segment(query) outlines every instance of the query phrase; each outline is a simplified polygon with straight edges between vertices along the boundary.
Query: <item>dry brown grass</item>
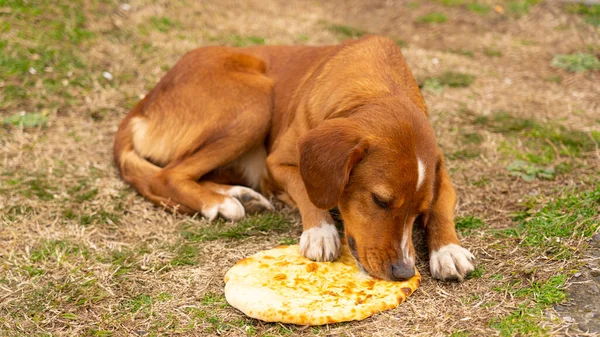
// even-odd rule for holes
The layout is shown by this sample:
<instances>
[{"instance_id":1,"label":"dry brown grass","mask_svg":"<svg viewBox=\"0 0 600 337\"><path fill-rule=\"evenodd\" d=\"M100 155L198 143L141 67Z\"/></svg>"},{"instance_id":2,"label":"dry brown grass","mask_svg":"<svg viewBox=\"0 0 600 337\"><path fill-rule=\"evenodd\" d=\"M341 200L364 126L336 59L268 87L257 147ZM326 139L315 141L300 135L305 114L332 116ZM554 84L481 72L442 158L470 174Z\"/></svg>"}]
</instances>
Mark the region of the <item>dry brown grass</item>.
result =
<instances>
[{"instance_id":1,"label":"dry brown grass","mask_svg":"<svg viewBox=\"0 0 600 337\"><path fill-rule=\"evenodd\" d=\"M531 131L499 132L473 121L482 116L493 116L499 109L544 125L558 125L588 133L597 142L600 129L600 72L571 73L549 66L553 54L600 50L599 30L582 22L581 18L566 14L560 5L548 2L533 7L522 17L492 11L484 16L439 2L414 3L398 1L214 1L132 1L128 10L115 1L82 1L63 4L88 18L82 26L95 34L78 44L60 39L59 50L74 50L86 66L62 68L0 79L0 120L20 112L42 112L49 118L46 127L2 127L0 135L0 335L225 335L388 336L395 335L440 336L487 336L501 333L490 323L505 318L530 299L514 295L518 288L561 274L569 276L586 262L577 252L586 247L586 240L576 236L563 241L575 254L569 258L556 259L542 251L522 245L518 236L498 235L496 231L514 227L513 213L527 209L538 209L561 194L592 189L600 163L597 146L573 145L577 152L567 151L564 144L531 137ZM112 164L111 149L113 133L124 114L186 51L202 45L251 43L262 40L269 44L323 44L340 42L345 36L328 28L335 23L405 40L404 54L418 80L437 76L448 70L476 75L475 82L466 88L444 88L442 93L424 92L441 147L449 158L448 163L459 197L456 215L481 217L486 225L463 236L463 244L477 256L481 275L461 283L443 283L431 279L421 240L418 267L424 276L421 288L398 308L362 321L314 328L268 324L249 319L225 304L222 294L224 272L240 258L300 236L296 213L282 209L286 230L251 231L250 237L204 241L188 240L182 233L191 227L196 233L212 226L236 226L229 224L208 225L203 219L174 215L151 205L121 182ZM8 42L7 56L18 48L33 48L44 43L44 31L31 33L39 39L28 39L18 33L43 28L42 24L8 6L0 8L0 19L13 25L2 33ZM506 165L529 154L542 165L567 165L553 180L535 180L529 183L509 174ZM548 334L575 335L574 327L549 306L537 314L532 326L543 326ZM439 24L416 23L417 18L429 12L444 12L449 21ZM52 77L69 82L59 90L50 88L42 79ZM10 94L9 85L25 86L27 97ZM46 3L40 5L47 20L59 15ZM501 51L501 57L488 57L485 47ZM561 84L547 80L552 76L562 76ZM110 81L101 76L105 70L114 76ZM25 51L26 57L36 59L35 52ZM543 154L557 152L550 160ZM478 134L468 140L464 133Z\"/></svg>"}]
</instances>

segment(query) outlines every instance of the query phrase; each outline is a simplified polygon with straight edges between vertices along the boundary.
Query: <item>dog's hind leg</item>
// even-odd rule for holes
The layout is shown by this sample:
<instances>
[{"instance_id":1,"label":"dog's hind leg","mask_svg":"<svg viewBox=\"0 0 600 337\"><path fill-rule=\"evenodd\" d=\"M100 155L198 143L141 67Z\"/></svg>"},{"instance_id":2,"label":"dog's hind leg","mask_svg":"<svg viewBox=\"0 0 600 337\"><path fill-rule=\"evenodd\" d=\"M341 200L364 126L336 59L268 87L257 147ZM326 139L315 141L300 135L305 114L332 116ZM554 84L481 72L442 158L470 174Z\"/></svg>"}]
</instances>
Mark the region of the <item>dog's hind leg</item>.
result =
<instances>
[{"instance_id":1,"label":"dog's hind leg","mask_svg":"<svg viewBox=\"0 0 600 337\"><path fill-rule=\"evenodd\" d=\"M246 215L242 201L253 199L266 206L270 204L257 193L242 187L219 185L210 180L211 172L218 171L255 149L263 146L270 124L272 104L272 80L264 76L265 64L260 60L248 55L228 53L228 49L207 48L191 52L179 62L129 115L119 129L115 146L115 158L122 176L148 199L159 205L177 206L186 213L197 212L211 220L220 215L227 219L236 220Z\"/></svg>"},{"instance_id":2,"label":"dog's hind leg","mask_svg":"<svg viewBox=\"0 0 600 337\"><path fill-rule=\"evenodd\" d=\"M233 124L229 130L208 131L213 135L221 133L218 137L204 141L197 151L188 156L175 160L157 173L150 181L150 187L153 193L164 197L168 197L177 203L197 211L210 220L219 215L227 219L236 220L245 216L243 202L250 200L256 200L270 209L270 203L258 193L246 187L217 184L211 181L198 181L201 177L209 172L234 160L259 143L263 141L265 133L259 129L251 128L239 129L234 125L247 125L243 120L244 114L240 114L237 122Z\"/></svg>"}]
</instances>

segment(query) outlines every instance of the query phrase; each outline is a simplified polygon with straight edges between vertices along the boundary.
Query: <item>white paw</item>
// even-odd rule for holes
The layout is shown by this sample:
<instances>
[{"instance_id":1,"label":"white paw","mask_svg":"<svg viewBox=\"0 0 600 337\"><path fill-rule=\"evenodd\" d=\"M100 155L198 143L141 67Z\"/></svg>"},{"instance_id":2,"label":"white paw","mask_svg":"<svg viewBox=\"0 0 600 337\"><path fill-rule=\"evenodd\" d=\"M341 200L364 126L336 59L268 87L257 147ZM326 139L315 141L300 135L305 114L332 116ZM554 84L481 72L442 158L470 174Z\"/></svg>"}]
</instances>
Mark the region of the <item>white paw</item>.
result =
<instances>
[{"instance_id":1,"label":"white paw","mask_svg":"<svg viewBox=\"0 0 600 337\"><path fill-rule=\"evenodd\" d=\"M301 252L305 257L314 261L332 261L338 258L340 254L340 240L339 235L335 226L329 223L323 222L320 227L315 227L305 231L302 233L299 244Z\"/></svg>"},{"instance_id":2,"label":"white paw","mask_svg":"<svg viewBox=\"0 0 600 337\"><path fill-rule=\"evenodd\" d=\"M455 244L452 244L441 247L438 251L433 251L430 255L430 268L433 278L444 280L453 279L457 279L462 281L466 275L474 270L475 257L467 249Z\"/></svg>"},{"instance_id":3,"label":"white paw","mask_svg":"<svg viewBox=\"0 0 600 337\"><path fill-rule=\"evenodd\" d=\"M273 205L264 197L259 193L255 191L250 188L242 186L233 186L226 190L220 192L235 198L241 201L247 208L251 208L252 211L261 209L265 209L271 211L274 209Z\"/></svg>"},{"instance_id":4,"label":"white paw","mask_svg":"<svg viewBox=\"0 0 600 337\"><path fill-rule=\"evenodd\" d=\"M244 207L239 200L231 197L225 197L223 202L207 208L202 210L201 214L210 221L212 221L219 215L224 218L228 220L239 220L245 216L245 211Z\"/></svg>"}]
</instances>

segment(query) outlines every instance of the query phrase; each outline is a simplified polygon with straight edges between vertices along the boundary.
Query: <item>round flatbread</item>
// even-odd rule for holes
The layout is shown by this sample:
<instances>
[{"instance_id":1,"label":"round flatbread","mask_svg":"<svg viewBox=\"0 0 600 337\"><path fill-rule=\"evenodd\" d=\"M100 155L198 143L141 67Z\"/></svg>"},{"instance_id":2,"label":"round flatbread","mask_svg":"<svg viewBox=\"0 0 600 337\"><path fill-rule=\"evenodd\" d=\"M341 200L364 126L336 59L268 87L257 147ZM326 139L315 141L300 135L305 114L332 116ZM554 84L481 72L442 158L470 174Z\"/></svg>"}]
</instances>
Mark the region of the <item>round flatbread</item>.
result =
<instances>
[{"instance_id":1,"label":"round flatbread","mask_svg":"<svg viewBox=\"0 0 600 337\"><path fill-rule=\"evenodd\" d=\"M376 313L396 307L420 286L420 274L416 271L415 276L407 281L395 282L375 279L360 271L346 244L343 244L341 257L333 262L314 262L301 255L298 245L284 246L261 252L241 260L225 274L225 296L228 303L250 317L269 322L279 322L303 325L318 325L364 319Z\"/></svg>"}]
</instances>

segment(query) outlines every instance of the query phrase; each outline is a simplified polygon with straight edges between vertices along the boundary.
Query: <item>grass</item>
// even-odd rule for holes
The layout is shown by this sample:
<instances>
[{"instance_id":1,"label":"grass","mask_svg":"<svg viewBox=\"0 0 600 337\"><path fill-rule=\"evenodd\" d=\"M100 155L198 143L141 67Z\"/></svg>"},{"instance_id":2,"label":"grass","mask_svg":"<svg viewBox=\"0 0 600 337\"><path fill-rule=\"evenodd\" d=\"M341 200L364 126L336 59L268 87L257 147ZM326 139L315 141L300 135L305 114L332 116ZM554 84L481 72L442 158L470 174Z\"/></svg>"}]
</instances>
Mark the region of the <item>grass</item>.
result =
<instances>
[{"instance_id":1,"label":"grass","mask_svg":"<svg viewBox=\"0 0 600 337\"><path fill-rule=\"evenodd\" d=\"M27 113L24 111L13 115L2 119L1 124L7 126L13 126L26 128L30 128L45 127L47 124L49 119L47 114L41 113Z\"/></svg>"},{"instance_id":2,"label":"grass","mask_svg":"<svg viewBox=\"0 0 600 337\"><path fill-rule=\"evenodd\" d=\"M473 147L468 147L464 148L449 154L448 157L449 159L458 160L464 160L471 159L479 157L482 153L480 149Z\"/></svg>"},{"instance_id":3,"label":"grass","mask_svg":"<svg viewBox=\"0 0 600 337\"><path fill-rule=\"evenodd\" d=\"M573 130L561 125L550 122L542 124L533 119L516 117L514 114L504 111L497 111L489 116L479 116L475 118L474 124L486 127L488 130L525 140L524 145L529 152L524 152L520 150L515 153L512 143L507 144L506 149L508 153L517 155L517 159L522 159L535 164L547 165L557 159L557 155L568 157L576 157L582 152L595 150L596 144L600 139L600 133L588 133L578 130Z\"/></svg>"},{"instance_id":4,"label":"grass","mask_svg":"<svg viewBox=\"0 0 600 337\"><path fill-rule=\"evenodd\" d=\"M444 88L444 87L438 78L429 78L424 80L421 89L435 94L438 95L443 92Z\"/></svg>"},{"instance_id":5,"label":"grass","mask_svg":"<svg viewBox=\"0 0 600 337\"><path fill-rule=\"evenodd\" d=\"M492 116L478 116L473 123L477 125L482 125L495 132L502 133L511 133L520 132L524 130L532 130L537 124L537 122L531 119L519 118L514 116L508 112L504 111L495 111Z\"/></svg>"},{"instance_id":6,"label":"grass","mask_svg":"<svg viewBox=\"0 0 600 337\"><path fill-rule=\"evenodd\" d=\"M470 11L476 13L480 15L486 15L490 12L491 8L491 6L487 4L483 3L474 2L467 5L466 8Z\"/></svg>"},{"instance_id":7,"label":"grass","mask_svg":"<svg viewBox=\"0 0 600 337\"><path fill-rule=\"evenodd\" d=\"M59 263L66 258L73 257L81 257L85 258L90 256L89 250L80 245L79 245L67 240L48 240L41 243L30 252L30 259L32 263L43 262L51 260Z\"/></svg>"},{"instance_id":8,"label":"grass","mask_svg":"<svg viewBox=\"0 0 600 337\"><path fill-rule=\"evenodd\" d=\"M491 8L488 4L470 0L438 0L436 1L445 6L452 7L463 7L469 11L476 13L480 15L484 15L488 14Z\"/></svg>"},{"instance_id":9,"label":"grass","mask_svg":"<svg viewBox=\"0 0 600 337\"><path fill-rule=\"evenodd\" d=\"M167 17L160 17L154 16L150 18L150 23L153 28L163 33L166 33L175 28L178 26L178 23L172 20Z\"/></svg>"},{"instance_id":10,"label":"grass","mask_svg":"<svg viewBox=\"0 0 600 337\"><path fill-rule=\"evenodd\" d=\"M519 237L523 246L531 247L541 251L548 256L554 259L566 259L581 252L580 248L573 248L564 240L583 238L588 238L598 231L600 224L598 220L598 210L600 206L600 186L588 192L567 194L548 204L538 211L532 210L526 210L518 214L515 218L517 226L507 232L509 235Z\"/></svg>"},{"instance_id":11,"label":"grass","mask_svg":"<svg viewBox=\"0 0 600 337\"><path fill-rule=\"evenodd\" d=\"M422 83L422 89L431 92L435 94L439 94L444 91L444 87L459 88L463 88L468 87L475 81L475 76L459 72L451 71L447 71L438 76L426 78Z\"/></svg>"},{"instance_id":12,"label":"grass","mask_svg":"<svg viewBox=\"0 0 600 337\"><path fill-rule=\"evenodd\" d=\"M513 14L514 16L519 17L523 16L529 13L530 9L534 6L542 2L542 0L512 0L507 3L507 7L509 12Z\"/></svg>"},{"instance_id":13,"label":"grass","mask_svg":"<svg viewBox=\"0 0 600 337\"><path fill-rule=\"evenodd\" d=\"M52 185L48 179L41 174L32 173L29 177L23 178L19 177L15 177L4 182L0 187L0 191L7 193L16 193L21 195L24 197L37 199L41 201L50 201L55 199L55 192L57 192L57 187Z\"/></svg>"},{"instance_id":14,"label":"grass","mask_svg":"<svg viewBox=\"0 0 600 337\"><path fill-rule=\"evenodd\" d=\"M448 155L449 159L454 159L461 160L475 158L481 156L482 152L480 145L483 141L483 137L480 133L476 132L464 132L459 136L458 142L462 145L460 149Z\"/></svg>"},{"instance_id":15,"label":"grass","mask_svg":"<svg viewBox=\"0 0 600 337\"><path fill-rule=\"evenodd\" d=\"M575 72L584 72L590 70L596 70L600 69L600 61L595 55L584 53L577 53L573 54L563 54L555 55L551 61L551 65L555 67L564 69L568 71Z\"/></svg>"},{"instance_id":16,"label":"grass","mask_svg":"<svg viewBox=\"0 0 600 337\"><path fill-rule=\"evenodd\" d=\"M447 21L448 20L447 16L443 13L434 12L432 13L426 14L417 18L416 22L418 23L435 24L443 23Z\"/></svg>"},{"instance_id":17,"label":"grass","mask_svg":"<svg viewBox=\"0 0 600 337\"><path fill-rule=\"evenodd\" d=\"M5 22L2 28L3 34L14 38L0 41L0 77L6 82L0 96L0 109L16 108L31 111L40 107L25 102L47 100L46 106L50 108L74 104L76 92L85 92L85 88L92 84L88 69L80 50L95 38L95 34L86 28L88 20L83 11L83 1L78 0L70 2L62 2L58 6L49 1L38 2L34 6L22 1L7 1L1 6L10 10L9 15L2 15Z\"/></svg>"},{"instance_id":18,"label":"grass","mask_svg":"<svg viewBox=\"0 0 600 337\"><path fill-rule=\"evenodd\" d=\"M541 167L537 165L528 163L522 160L515 160L505 168L512 174L510 175L521 177L524 181L529 182L533 181L537 178L542 179L552 180L555 178L556 170L553 166Z\"/></svg>"},{"instance_id":19,"label":"grass","mask_svg":"<svg viewBox=\"0 0 600 337\"><path fill-rule=\"evenodd\" d=\"M493 47L485 47L483 51L484 55L488 56L489 57L501 57L503 54L501 50Z\"/></svg>"},{"instance_id":20,"label":"grass","mask_svg":"<svg viewBox=\"0 0 600 337\"><path fill-rule=\"evenodd\" d=\"M368 33L362 29L350 26L338 24L330 24L327 26L327 30L345 39L349 38L353 39L361 37Z\"/></svg>"},{"instance_id":21,"label":"grass","mask_svg":"<svg viewBox=\"0 0 600 337\"><path fill-rule=\"evenodd\" d=\"M435 82L442 86L447 86L453 88L462 88L470 86L475 80L475 76L468 74L463 73L454 71L447 71L438 76L426 79L426 81Z\"/></svg>"},{"instance_id":22,"label":"grass","mask_svg":"<svg viewBox=\"0 0 600 337\"><path fill-rule=\"evenodd\" d=\"M262 37L258 36L249 36L233 35L228 39L230 40L232 45L236 47L243 47L257 45L264 45L266 40Z\"/></svg>"},{"instance_id":23,"label":"grass","mask_svg":"<svg viewBox=\"0 0 600 337\"><path fill-rule=\"evenodd\" d=\"M555 304L563 302L566 298L564 287L566 280L566 275L560 274L548 278L545 282L534 282L530 285L519 289L510 291L518 298L523 299L523 302L519 304L518 309L503 318L491 320L491 327L498 330L501 336L508 337L518 335L525 335L540 336L547 335L548 331L539 324L543 315L544 310Z\"/></svg>"},{"instance_id":24,"label":"grass","mask_svg":"<svg viewBox=\"0 0 600 337\"><path fill-rule=\"evenodd\" d=\"M199 264L198 263L197 257L198 253L198 248L192 245L184 244L180 246L175 250L176 255L172 259L170 263L173 266L187 266Z\"/></svg>"},{"instance_id":25,"label":"grass","mask_svg":"<svg viewBox=\"0 0 600 337\"><path fill-rule=\"evenodd\" d=\"M568 13L575 14L583 16L585 22L591 25L596 27L600 26L600 4L590 4L590 5L582 3L573 3L571 4L567 4L565 8Z\"/></svg>"},{"instance_id":26,"label":"grass","mask_svg":"<svg viewBox=\"0 0 600 337\"><path fill-rule=\"evenodd\" d=\"M467 3L469 1L465 0L438 0L436 1L445 6L453 7L457 6L461 6Z\"/></svg>"},{"instance_id":27,"label":"grass","mask_svg":"<svg viewBox=\"0 0 600 337\"><path fill-rule=\"evenodd\" d=\"M485 273L485 268L481 266L476 266L476 268L468 275L467 275L466 279L477 279L483 277Z\"/></svg>"},{"instance_id":28,"label":"grass","mask_svg":"<svg viewBox=\"0 0 600 337\"><path fill-rule=\"evenodd\" d=\"M182 237L187 240L193 242L201 242L217 240L221 239L234 240L246 238L251 236L262 235L272 232L281 232L288 231L292 224L283 215L270 213L268 214L260 215L243 219L239 222L227 225L223 222L212 225L208 227L196 227L192 224L185 225L181 233Z\"/></svg>"},{"instance_id":29,"label":"grass","mask_svg":"<svg viewBox=\"0 0 600 337\"><path fill-rule=\"evenodd\" d=\"M474 216L466 216L464 217L459 217L455 219L455 223L456 229L462 233L462 234L467 235L474 230L482 228L485 224L481 218Z\"/></svg>"}]
</instances>

